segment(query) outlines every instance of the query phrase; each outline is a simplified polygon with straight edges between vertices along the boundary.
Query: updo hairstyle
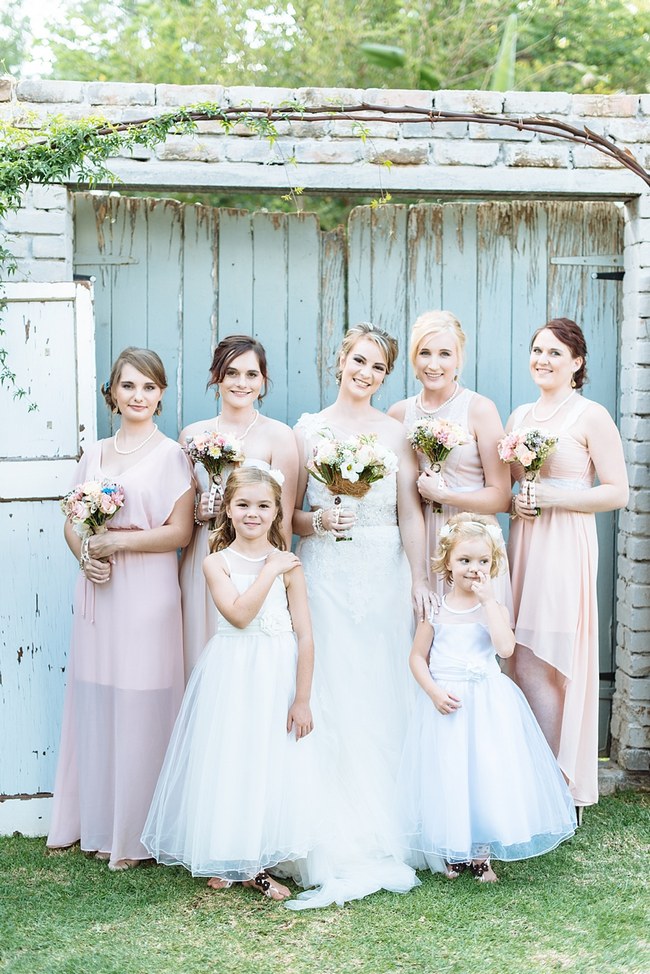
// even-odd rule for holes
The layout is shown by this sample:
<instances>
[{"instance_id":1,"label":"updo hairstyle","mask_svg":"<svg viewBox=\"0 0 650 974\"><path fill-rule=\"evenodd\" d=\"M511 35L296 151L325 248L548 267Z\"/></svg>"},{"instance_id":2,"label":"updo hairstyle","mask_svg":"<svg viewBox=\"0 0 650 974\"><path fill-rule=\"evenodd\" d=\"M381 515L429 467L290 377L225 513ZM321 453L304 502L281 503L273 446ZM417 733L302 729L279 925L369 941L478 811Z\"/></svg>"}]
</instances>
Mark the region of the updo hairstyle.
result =
<instances>
[{"instance_id":1,"label":"updo hairstyle","mask_svg":"<svg viewBox=\"0 0 650 974\"><path fill-rule=\"evenodd\" d=\"M417 356L421 344L428 335L437 335L449 331L455 339L458 357L458 374L462 371L466 341L466 336L458 320L451 312L442 310L426 311L416 319L411 331L409 353L411 364L415 369Z\"/></svg>"},{"instance_id":2,"label":"updo hairstyle","mask_svg":"<svg viewBox=\"0 0 650 974\"><path fill-rule=\"evenodd\" d=\"M558 340L569 348L573 358L582 358L582 365L574 372L573 377L574 388L580 389L587 383L587 369L586 365L587 353L586 341L582 330L575 321L567 318L553 318L535 332L530 344L531 350L541 330L550 329Z\"/></svg>"},{"instance_id":3,"label":"updo hairstyle","mask_svg":"<svg viewBox=\"0 0 650 974\"><path fill-rule=\"evenodd\" d=\"M399 349L397 340L386 332L367 322L361 322L351 327L345 334L337 356L336 381L340 382L342 372L341 359L345 360L352 350L357 341L361 338L366 337L373 341L383 354L386 362L386 375L390 374L393 370Z\"/></svg>"},{"instance_id":4,"label":"updo hairstyle","mask_svg":"<svg viewBox=\"0 0 650 974\"><path fill-rule=\"evenodd\" d=\"M258 398L261 401L267 393L269 383L266 354L265 350L262 344L250 335L235 334L226 337L219 342L214 351L210 371L210 376L206 387L217 386L224 380L227 369L236 358L250 351L256 355L260 371L264 380L264 384ZM219 395L218 388L215 395Z\"/></svg>"},{"instance_id":5,"label":"updo hairstyle","mask_svg":"<svg viewBox=\"0 0 650 974\"><path fill-rule=\"evenodd\" d=\"M149 349L128 346L119 354L112 367L109 380L99 388L109 408L119 415L120 413L112 394L113 387L119 382L123 368L127 363L146 376L164 391L168 386L165 370L162 362L157 353ZM159 415L163 409L161 400L155 409L155 415Z\"/></svg>"}]
</instances>

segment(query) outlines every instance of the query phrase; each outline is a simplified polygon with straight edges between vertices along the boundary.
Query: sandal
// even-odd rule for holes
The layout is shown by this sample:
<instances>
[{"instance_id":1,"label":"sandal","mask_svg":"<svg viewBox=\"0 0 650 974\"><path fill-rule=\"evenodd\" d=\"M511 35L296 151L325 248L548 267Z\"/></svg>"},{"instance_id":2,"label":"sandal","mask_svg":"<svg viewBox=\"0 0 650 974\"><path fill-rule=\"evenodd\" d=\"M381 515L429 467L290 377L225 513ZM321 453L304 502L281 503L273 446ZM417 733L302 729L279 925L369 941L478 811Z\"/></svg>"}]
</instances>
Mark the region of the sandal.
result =
<instances>
[{"instance_id":1,"label":"sandal","mask_svg":"<svg viewBox=\"0 0 650 974\"><path fill-rule=\"evenodd\" d=\"M489 858L480 862L473 862L469 864L469 868L473 876L478 882L485 883L494 883L498 881L497 875L493 872Z\"/></svg>"},{"instance_id":2,"label":"sandal","mask_svg":"<svg viewBox=\"0 0 650 974\"><path fill-rule=\"evenodd\" d=\"M232 887L233 882L229 880L223 879L220 877L210 877L207 882L207 886L212 889L219 891L228 889Z\"/></svg>"},{"instance_id":3,"label":"sandal","mask_svg":"<svg viewBox=\"0 0 650 974\"><path fill-rule=\"evenodd\" d=\"M281 901L289 898L291 894L287 889L285 893L282 888L275 884L272 877L264 870L260 870L253 880L243 882L243 886L256 887L263 893L263 895L275 901Z\"/></svg>"},{"instance_id":4,"label":"sandal","mask_svg":"<svg viewBox=\"0 0 650 974\"><path fill-rule=\"evenodd\" d=\"M445 860L445 868L446 870L445 874L447 879L452 880L456 879L469 868L471 868L471 864L467 862L450 863Z\"/></svg>"}]
</instances>

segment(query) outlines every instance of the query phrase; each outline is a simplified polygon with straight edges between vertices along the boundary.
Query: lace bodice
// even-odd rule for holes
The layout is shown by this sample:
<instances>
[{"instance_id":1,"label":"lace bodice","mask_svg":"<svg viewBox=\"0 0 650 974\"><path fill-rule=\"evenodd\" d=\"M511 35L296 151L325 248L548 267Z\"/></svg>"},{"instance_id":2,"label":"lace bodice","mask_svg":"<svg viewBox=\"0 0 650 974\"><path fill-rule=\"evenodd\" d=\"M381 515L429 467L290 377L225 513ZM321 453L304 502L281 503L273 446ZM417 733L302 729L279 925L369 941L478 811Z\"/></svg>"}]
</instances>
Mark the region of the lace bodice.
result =
<instances>
[{"instance_id":1,"label":"lace bodice","mask_svg":"<svg viewBox=\"0 0 650 974\"><path fill-rule=\"evenodd\" d=\"M263 604L256 616L243 630L234 626L219 613L219 621L218 636L235 635L241 636L243 632L248 633L262 633L270 636L293 631L292 622L288 607L286 591L282 576L278 576L274 580ZM265 564L266 558L251 559L228 548L219 552L229 570L231 580L240 594L246 591L254 582Z\"/></svg>"},{"instance_id":2,"label":"lace bodice","mask_svg":"<svg viewBox=\"0 0 650 974\"><path fill-rule=\"evenodd\" d=\"M356 515L355 529L366 527L384 527L397 524L397 487L395 474L391 474L373 484L363 498L356 498L341 494L342 506L355 509ZM303 414L298 422L297 426L304 434L306 451L305 462L311 455L312 449L318 441L320 431L330 429L322 420L319 414ZM334 504L334 496L324 484L310 475L307 486L307 500L310 508L329 508Z\"/></svg>"}]
</instances>

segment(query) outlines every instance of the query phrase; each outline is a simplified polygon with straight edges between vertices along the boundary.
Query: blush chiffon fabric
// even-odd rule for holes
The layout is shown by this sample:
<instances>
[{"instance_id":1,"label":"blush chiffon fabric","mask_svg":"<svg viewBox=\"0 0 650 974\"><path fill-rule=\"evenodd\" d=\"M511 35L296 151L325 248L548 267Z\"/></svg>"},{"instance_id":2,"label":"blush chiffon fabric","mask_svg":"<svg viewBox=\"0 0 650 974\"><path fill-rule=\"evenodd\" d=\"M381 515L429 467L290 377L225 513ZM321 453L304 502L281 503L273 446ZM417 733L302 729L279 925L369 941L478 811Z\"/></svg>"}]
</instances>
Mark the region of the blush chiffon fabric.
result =
<instances>
[{"instance_id":1,"label":"blush chiffon fabric","mask_svg":"<svg viewBox=\"0 0 650 974\"><path fill-rule=\"evenodd\" d=\"M177 551L161 553L120 552L115 555L109 583L96 586L79 573L74 596L74 613L57 773L54 788L53 816L47 842L49 847L65 847L79 841L83 850L110 854L111 860L148 858L140 836L183 693L182 626ZM179 445L167 437L118 478L125 491L125 504L108 523L109 530L147 530L165 524L178 500L191 486L191 468ZM79 464L75 482L103 479L102 440L88 447Z\"/></svg>"}]
</instances>

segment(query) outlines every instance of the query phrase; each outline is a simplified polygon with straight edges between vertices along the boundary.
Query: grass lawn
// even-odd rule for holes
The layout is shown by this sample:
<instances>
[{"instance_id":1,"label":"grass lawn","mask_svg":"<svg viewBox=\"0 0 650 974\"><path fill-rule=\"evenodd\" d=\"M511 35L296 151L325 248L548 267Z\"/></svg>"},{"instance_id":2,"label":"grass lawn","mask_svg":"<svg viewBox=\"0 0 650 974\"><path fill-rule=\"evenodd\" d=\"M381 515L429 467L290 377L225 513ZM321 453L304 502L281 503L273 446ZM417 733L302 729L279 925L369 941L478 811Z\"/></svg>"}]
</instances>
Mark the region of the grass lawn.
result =
<instances>
[{"instance_id":1,"label":"grass lawn","mask_svg":"<svg viewBox=\"0 0 650 974\"><path fill-rule=\"evenodd\" d=\"M179 868L148 867L115 874L77 849L47 856L42 839L0 838L0 971L21 974L199 974L210 972L246 974L382 974L412 972L432 974L533 974L559 971L580 974L648 974L650 970L650 794L626 793L604 799L598 807L587 810L578 836L547 856L521 863L495 865L501 881L495 886L480 885L467 874L452 882L423 872L421 887L406 895L382 893L344 907L295 914L243 887L215 893Z\"/></svg>"}]
</instances>

